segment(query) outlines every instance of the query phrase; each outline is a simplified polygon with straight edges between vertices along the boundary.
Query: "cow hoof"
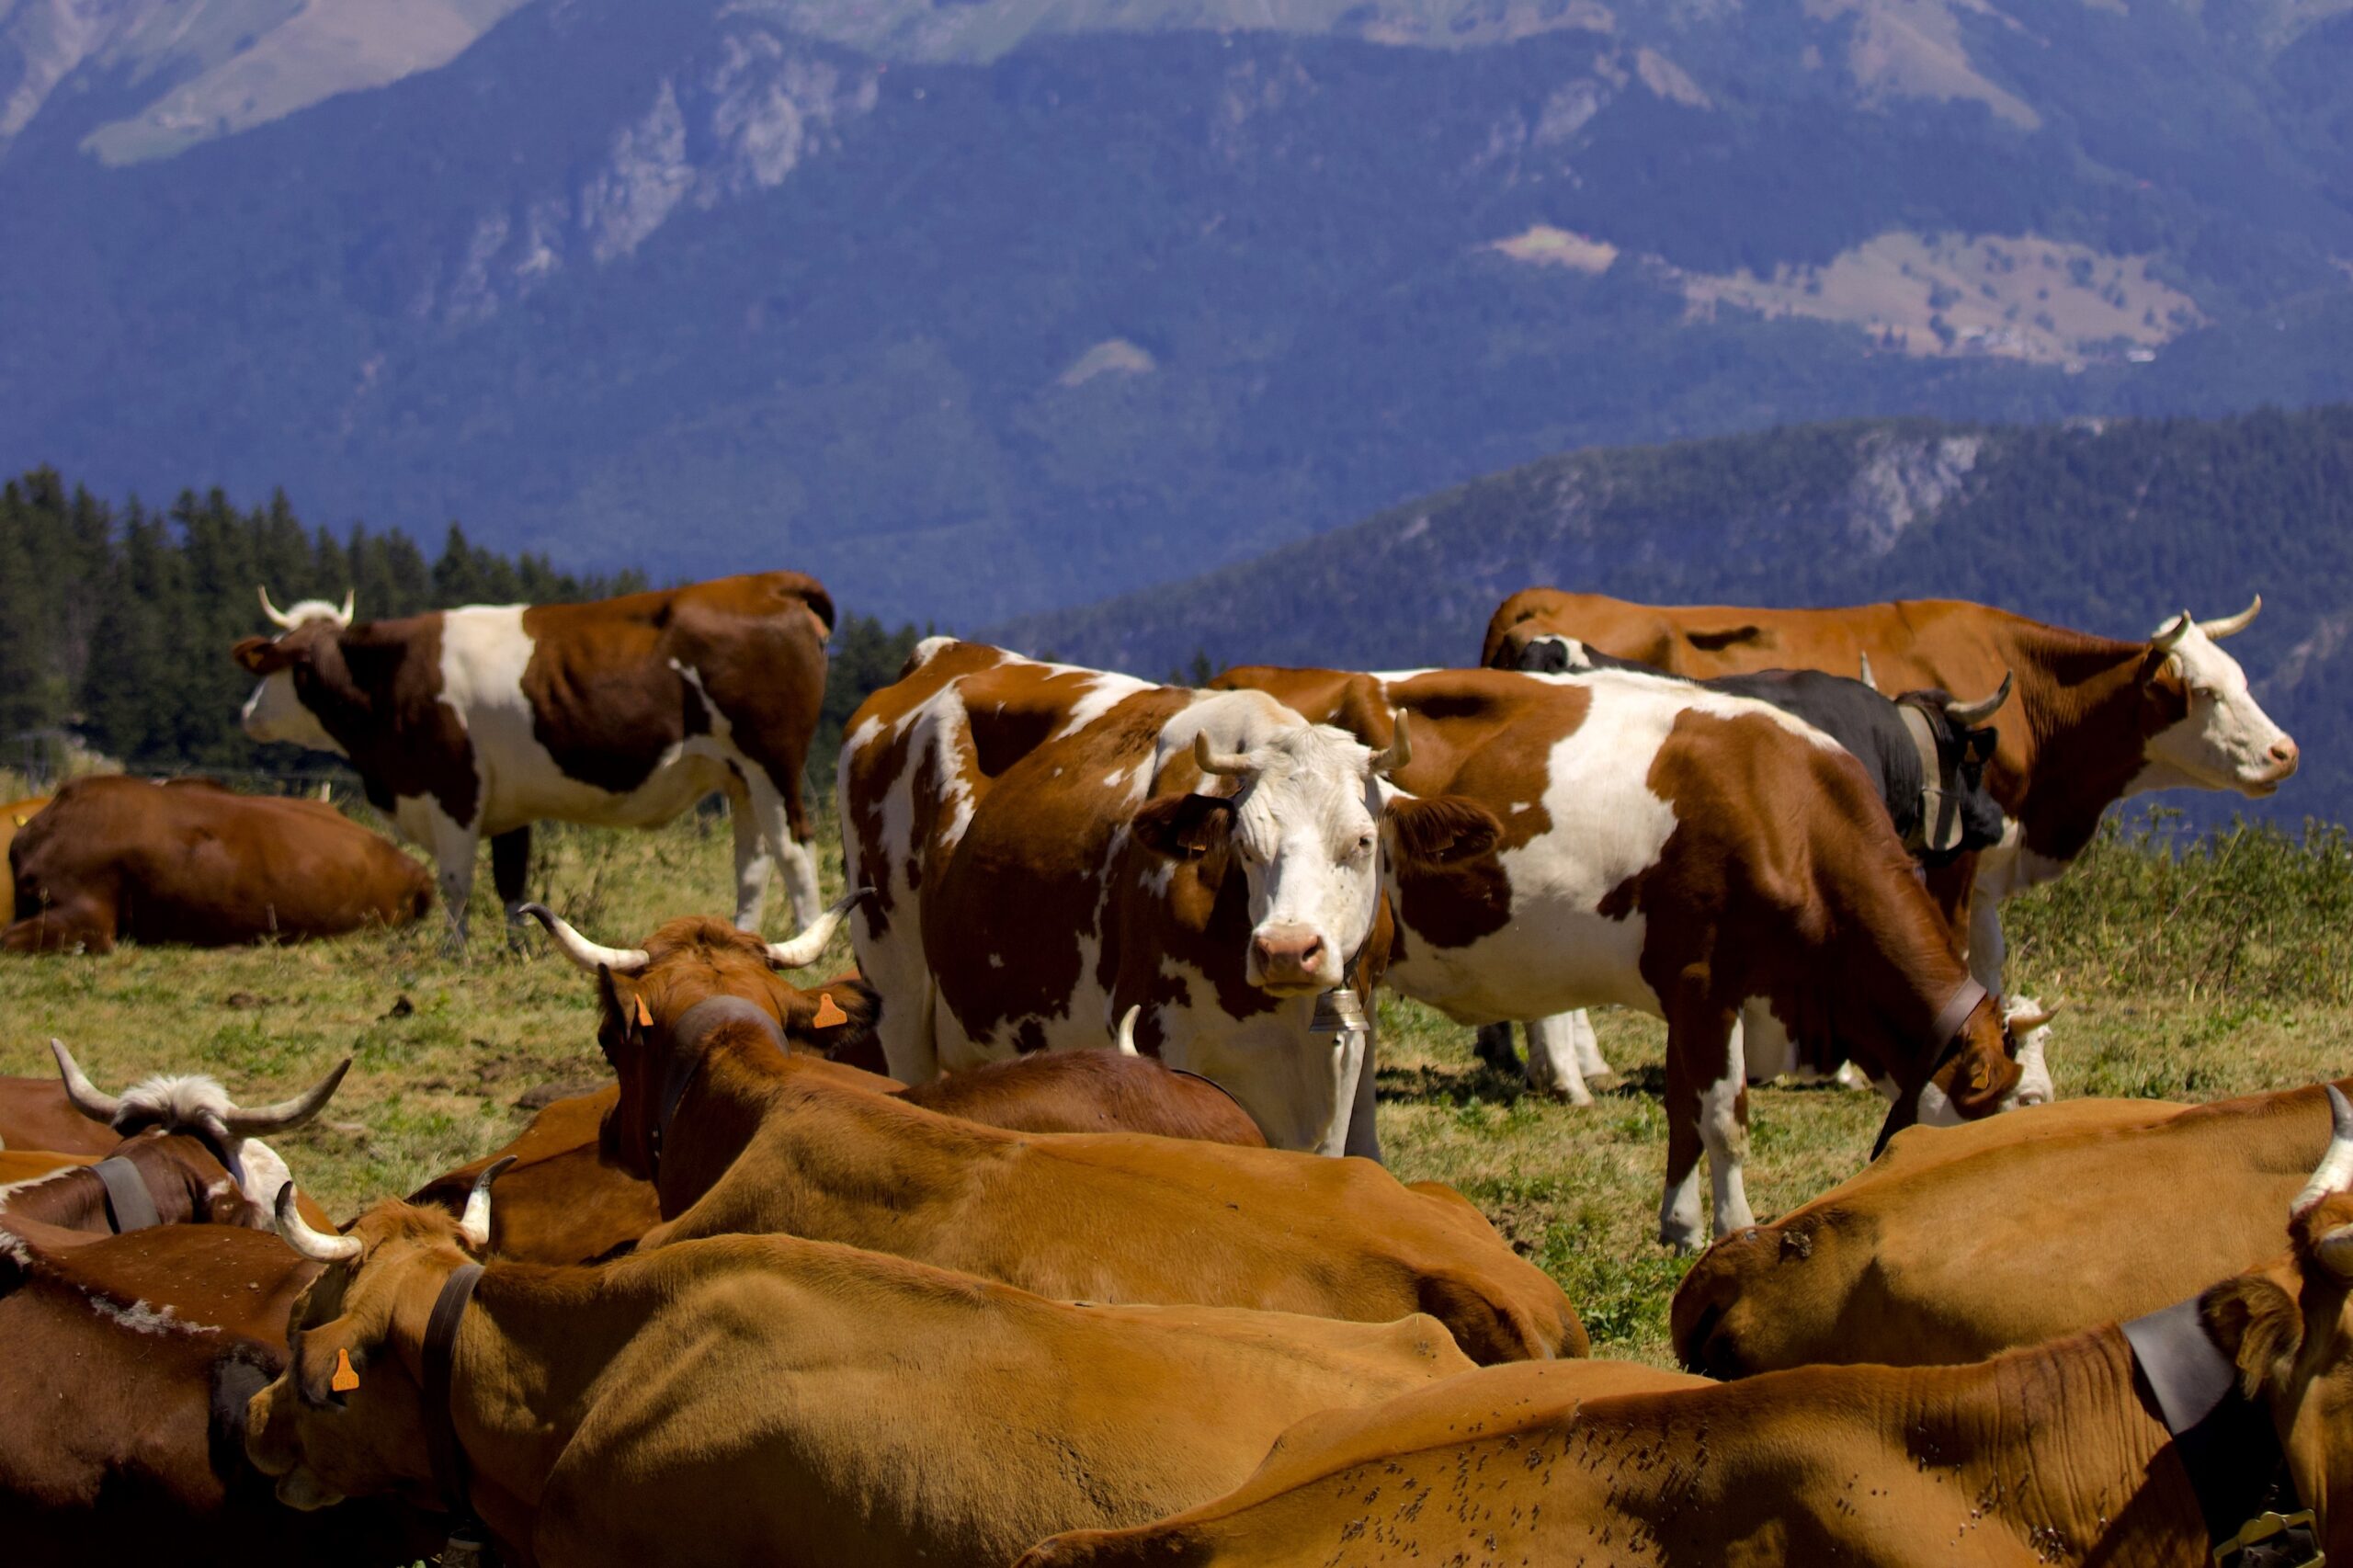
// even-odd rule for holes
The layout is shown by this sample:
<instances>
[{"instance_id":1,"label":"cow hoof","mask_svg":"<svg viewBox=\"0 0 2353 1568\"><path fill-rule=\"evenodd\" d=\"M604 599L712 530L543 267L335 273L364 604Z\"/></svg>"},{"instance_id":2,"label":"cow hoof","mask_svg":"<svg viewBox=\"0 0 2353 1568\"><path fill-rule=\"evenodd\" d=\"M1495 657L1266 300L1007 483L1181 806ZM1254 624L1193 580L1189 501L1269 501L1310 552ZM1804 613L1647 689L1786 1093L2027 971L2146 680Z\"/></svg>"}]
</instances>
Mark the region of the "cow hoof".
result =
<instances>
[{"instance_id":1,"label":"cow hoof","mask_svg":"<svg viewBox=\"0 0 2353 1568\"><path fill-rule=\"evenodd\" d=\"M1554 1102L1579 1108L1591 1108L1596 1102L1591 1091L1583 1085L1571 1088L1536 1085L1530 1085L1531 1090Z\"/></svg>"}]
</instances>

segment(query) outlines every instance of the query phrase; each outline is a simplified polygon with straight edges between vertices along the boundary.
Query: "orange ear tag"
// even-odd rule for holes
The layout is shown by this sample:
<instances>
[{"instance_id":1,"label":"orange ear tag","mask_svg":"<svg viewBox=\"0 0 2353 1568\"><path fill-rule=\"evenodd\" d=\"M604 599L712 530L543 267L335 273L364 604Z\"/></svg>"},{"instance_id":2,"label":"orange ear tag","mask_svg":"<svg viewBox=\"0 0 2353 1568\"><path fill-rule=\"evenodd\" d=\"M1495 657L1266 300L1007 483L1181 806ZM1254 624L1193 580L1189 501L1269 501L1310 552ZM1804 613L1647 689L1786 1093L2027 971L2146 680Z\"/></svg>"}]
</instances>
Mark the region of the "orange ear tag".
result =
<instances>
[{"instance_id":1,"label":"orange ear tag","mask_svg":"<svg viewBox=\"0 0 2353 1568\"><path fill-rule=\"evenodd\" d=\"M331 1391L337 1392L349 1392L358 1388L360 1381L351 1364L347 1348L338 1347L336 1365L330 1381Z\"/></svg>"},{"instance_id":2,"label":"orange ear tag","mask_svg":"<svg viewBox=\"0 0 2353 1568\"><path fill-rule=\"evenodd\" d=\"M634 997L636 1021L640 1027L650 1028L654 1022L642 994Z\"/></svg>"},{"instance_id":3,"label":"orange ear tag","mask_svg":"<svg viewBox=\"0 0 2353 1568\"><path fill-rule=\"evenodd\" d=\"M829 993L821 992L819 1005L813 1020L813 1026L820 1028L832 1027L847 1023L849 1017L838 1006Z\"/></svg>"}]
</instances>

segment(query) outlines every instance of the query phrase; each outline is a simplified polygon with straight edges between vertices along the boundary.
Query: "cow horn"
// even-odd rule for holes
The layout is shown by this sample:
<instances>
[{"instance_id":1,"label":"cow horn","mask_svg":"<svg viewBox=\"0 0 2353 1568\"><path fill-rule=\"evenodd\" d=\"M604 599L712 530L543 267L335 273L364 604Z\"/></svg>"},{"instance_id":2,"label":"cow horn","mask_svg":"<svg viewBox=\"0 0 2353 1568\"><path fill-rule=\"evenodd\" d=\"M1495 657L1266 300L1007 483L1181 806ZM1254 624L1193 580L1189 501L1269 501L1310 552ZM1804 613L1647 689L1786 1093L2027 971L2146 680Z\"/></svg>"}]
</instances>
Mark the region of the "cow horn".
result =
<instances>
[{"instance_id":1,"label":"cow horn","mask_svg":"<svg viewBox=\"0 0 2353 1568\"><path fill-rule=\"evenodd\" d=\"M1142 1009L1140 1005L1131 1006L1121 1017L1115 1035L1115 1046L1120 1054L1131 1056L1138 1055L1139 1051L1135 1042L1135 1027Z\"/></svg>"},{"instance_id":2,"label":"cow horn","mask_svg":"<svg viewBox=\"0 0 2353 1568\"><path fill-rule=\"evenodd\" d=\"M2353 1105L2333 1083L2325 1086L2332 1110L2333 1129L2331 1141L2310 1181L2291 1203L2290 1218L2300 1216L2323 1199L2347 1187L2353 1179Z\"/></svg>"},{"instance_id":3,"label":"cow horn","mask_svg":"<svg viewBox=\"0 0 2353 1568\"><path fill-rule=\"evenodd\" d=\"M292 631L297 623L273 605L267 593L266 585L256 585L260 602L266 616L272 623L283 630Z\"/></svg>"},{"instance_id":4,"label":"cow horn","mask_svg":"<svg viewBox=\"0 0 2353 1568\"><path fill-rule=\"evenodd\" d=\"M352 1064L350 1057L346 1059L304 1094L271 1105L256 1108L233 1108L223 1120L225 1130L235 1136L251 1136L290 1129L309 1121L324 1109Z\"/></svg>"},{"instance_id":5,"label":"cow horn","mask_svg":"<svg viewBox=\"0 0 2353 1568\"><path fill-rule=\"evenodd\" d=\"M532 903L522 904L517 912L536 917L572 962L590 974L601 968L623 974L637 974L651 962L646 949L606 948L585 937L565 921L542 904Z\"/></svg>"},{"instance_id":6,"label":"cow horn","mask_svg":"<svg viewBox=\"0 0 2353 1568\"><path fill-rule=\"evenodd\" d=\"M52 1036L50 1044L58 1066L68 1099L85 1117L109 1125L120 1108L120 1098L98 1091L86 1077L61 1040Z\"/></svg>"},{"instance_id":7,"label":"cow horn","mask_svg":"<svg viewBox=\"0 0 2353 1568\"><path fill-rule=\"evenodd\" d=\"M1967 703L1955 699L1949 699L1944 706L1945 714L1956 726L1966 729L1981 725L2004 705L2012 691L2014 684L2014 672L2006 669L2004 679L1997 689L1990 696L1973 703Z\"/></svg>"},{"instance_id":8,"label":"cow horn","mask_svg":"<svg viewBox=\"0 0 2353 1568\"><path fill-rule=\"evenodd\" d=\"M491 1187L495 1178L517 1163L517 1156L508 1155L496 1160L478 1175L466 1200L460 1221L460 1235L471 1250L480 1251L489 1246L491 1233Z\"/></svg>"},{"instance_id":9,"label":"cow horn","mask_svg":"<svg viewBox=\"0 0 2353 1568\"><path fill-rule=\"evenodd\" d=\"M1876 691L1878 687L1868 652L1864 651L1859 655L1859 680L1867 687Z\"/></svg>"},{"instance_id":10,"label":"cow horn","mask_svg":"<svg viewBox=\"0 0 2353 1568\"><path fill-rule=\"evenodd\" d=\"M353 618L356 608L356 588L347 588L347 597L340 612L339 619L344 626L348 627Z\"/></svg>"},{"instance_id":11,"label":"cow horn","mask_svg":"<svg viewBox=\"0 0 2353 1568\"><path fill-rule=\"evenodd\" d=\"M1389 777L1410 765L1412 752L1408 731L1408 713L1401 710L1394 716L1392 742L1387 746L1370 757L1370 772L1377 777Z\"/></svg>"},{"instance_id":12,"label":"cow horn","mask_svg":"<svg viewBox=\"0 0 2353 1568\"><path fill-rule=\"evenodd\" d=\"M2015 1034L2029 1033L2051 1023L2063 1009L2063 1004L2054 1003L2048 1006L2035 1005L2005 1017L2004 1025Z\"/></svg>"},{"instance_id":13,"label":"cow horn","mask_svg":"<svg viewBox=\"0 0 2353 1568\"><path fill-rule=\"evenodd\" d=\"M872 887L861 887L848 892L810 924L808 927L789 941L769 944L767 949L768 961L777 968L800 968L814 961L828 944L840 922L856 904L873 892Z\"/></svg>"},{"instance_id":14,"label":"cow horn","mask_svg":"<svg viewBox=\"0 0 2353 1568\"><path fill-rule=\"evenodd\" d=\"M2262 607L2262 597L2257 593L2247 607L2236 615L2201 622L2200 628L2211 640L2220 641L2243 631L2258 614Z\"/></svg>"},{"instance_id":15,"label":"cow horn","mask_svg":"<svg viewBox=\"0 0 2353 1568\"><path fill-rule=\"evenodd\" d=\"M2154 651L2161 653L2172 651L2196 624L2188 609L2184 609L2173 619L2168 621L2153 635L2152 643Z\"/></svg>"},{"instance_id":16,"label":"cow horn","mask_svg":"<svg viewBox=\"0 0 2353 1568\"><path fill-rule=\"evenodd\" d=\"M1216 751L1207 732L1199 732L1196 736L1193 751L1196 764L1203 774L1217 776L1245 776L1255 770L1247 753L1222 754Z\"/></svg>"},{"instance_id":17,"label":"cow horn","mask_svg":"<svg viewBox=\"0 0 2353 1568\"><path fill-rule=\"evenodd\" d=\"M277 1228L280 1236L301 1256L317 1263L329 1264L356 1260L362 1250L362 1242L349 1235L326 1235L313 1230L302 1217L295 1201L295 1185L289 1181L279 1187L274 1206Z\"/></svg>"}]
</instances>

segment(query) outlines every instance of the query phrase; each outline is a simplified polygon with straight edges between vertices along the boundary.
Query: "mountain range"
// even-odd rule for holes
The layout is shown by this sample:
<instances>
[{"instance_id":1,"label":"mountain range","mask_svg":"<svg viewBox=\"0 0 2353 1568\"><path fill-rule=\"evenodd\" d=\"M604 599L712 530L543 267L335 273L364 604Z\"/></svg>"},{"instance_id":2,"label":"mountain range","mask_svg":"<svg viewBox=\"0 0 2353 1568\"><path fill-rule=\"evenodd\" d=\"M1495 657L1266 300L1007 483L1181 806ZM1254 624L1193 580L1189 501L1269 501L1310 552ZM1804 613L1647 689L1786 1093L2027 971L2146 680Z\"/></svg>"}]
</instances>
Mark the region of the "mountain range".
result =
<instances>
[{"instance_id":1,"label":"mountain range","mask_svg":"<svg viewBox=\"0 0 2353 1568\"><path fill-rule=\"evenodd\" d=\"M1563 450L1895 413L1978 423L2197 415L2353 397L2353 11L2336 0L0 0L0 463L51 463L114 494L284 488L307 517L469 536L585 571L641 566L659 580L771 563L816 571L851 610L972 627L1077 605L1254 557L1414 496Z\"/></svg>"}]
</instances>

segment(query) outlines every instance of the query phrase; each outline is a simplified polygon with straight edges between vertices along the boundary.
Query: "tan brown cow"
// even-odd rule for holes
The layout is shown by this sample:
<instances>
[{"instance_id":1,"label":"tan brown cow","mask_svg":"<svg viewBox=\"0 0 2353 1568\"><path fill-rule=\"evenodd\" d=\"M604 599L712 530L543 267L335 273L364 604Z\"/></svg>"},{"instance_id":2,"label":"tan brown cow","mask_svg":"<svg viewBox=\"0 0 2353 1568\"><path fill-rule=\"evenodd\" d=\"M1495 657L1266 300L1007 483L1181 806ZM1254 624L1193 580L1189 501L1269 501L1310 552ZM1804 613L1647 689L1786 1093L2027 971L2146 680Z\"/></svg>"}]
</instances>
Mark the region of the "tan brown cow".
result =
<instances>
[{"instance_id":1,"label":"tan brown cow","mask_svg":"<svg viewBox=\"0 0 2353 1568\"><path fill-rule=\"evenodd\" d=\"M306 601L281 614L262 599L280 635L239 642L233 657L262 681L243 710L245 732L256 740L288 742L347 756L361 775L369 801L434 855L452 929L461 941L480 838L491 838L494 882L512 922L523 902L531 823L545 819L634 827L658 826L717 790L728 793L734 830L737 924L756 927L772 865L782 867L797 923L814 919L821 903L800 783L821 703L835 608L822 585L800 573L774 571L583 604L472 606L400 619L352 624L353 605Z\"/></svg>"},{"instance_id":2,"label":"tan brown cow","mask_svg":"<svg viewBox=\"0 0 2353 1568\"><path fill-rule=\"evenodd\" d=\"M661 1218L653 1186L602 1160L599 1149L601 1121L619 1098L616 1084L588 1095L559 1098L540 1111L522 1133L504 1147L432 1180L406 1200L460 1214L483 1171L507 1161L485 1250L509 1261L548 1264L585 1263L627 1251Z\"/></svg>"},{"instance_id":3,"label":"tan brown cow","mask_svg":"<svg viewBox=\"0 0 2353 1568\"><path fill-rule=\"evenodd\" d=\"M1983 1117L2013 1104L2020 1079L1997 1007L1970 976L1860 764L1822 733L1774 707L1649 675L1601 670L1557 676L1477 669L1390 676L1251 667L1226 672L1220 683L1267 691L1311 720L1346 723L1396 710L1408 724L1411 756L1393 773L1398 787L1470 801L1503 828L1491 851L1432 865L1402 860L1388 875L1396 927L1386 980L1399 991L1472 1025L1545 1017L1603 1002L1632 1006L1665 1019L1668 1152L1660 1221L1663 1241L1690 1246L1699 1236L1699 1157L1707 1153L1717 1234L1752 1223L1743 1182L1748 1082L1800 1069L1824 1074L1852 1060L1895 1098L1888 1127ZM1560 1051L1550 1071L1574 1083L1579 1070L1573 1052Z\"/></svg>"},{"instance_id":4,"label":"tan brown cow","mask_svg":"<svg viewBox=\"0 0 2353 1568\"><path fill-rule=\"evenodd\" d=\"M2328 1143L2331 1123L2325 1091L2316 1085L2191 1108L2141 1101L2088 1101L2024 1110L1987 1126L1904 1134L1866 1172L1776 1221L1726 1236L1696 1263L1677 1290L1670 1317L1678 1356L1692 1369L1724 1378L1815 1362L1961 1362L2154 1309L2268 1257L2277 1242L2268 1226ZM2157 1226L2134 1214L2125 1196L2152 1190L2195 1194Z\"/></svg>"},{"instance_id":5,"label":"tan brown cow","mask_svg":"<svg viewBox=\"0 0 2353 1568\"><path fill-rule=\"evenodd\" d=\"M2145 642L2095 637L1964 601L1911 600L1821 609L1645 606L1597 595L1533 587L1506 598L1489 621L1481 663L1513 667L1526 643L1556 633L1677 675L1703 678L1777 668L1813 669L1851 677L1866 661L1883 690L1988 691L2013 672L2017 694L2004 719L1985 781L2016 826L2004 843L1939 881L1949 912L1969 905L1969 960L1979 981L2000 992L2006 950L1999 920L2000 901L2059 875L2090 843L2106 807L2131 793L2167 788L2230 789L2258 799L2273 793L2298 767L2300 750L2255 701L2243 669L2216 644L2243 629L2261 608L2259 596L2242 614L2199 623L2185 609Z\"/></svg>"},{"instance_id":6,"label":"tan brown cow","mask_svg":"<svg viewBox=\"0 0 2353 1568\"><path fill-rule=\"evenodd\" d=\"M0 1230L0 1555L13 1568L85 1568L92 1562L182 1563L190 1568L251 1568L259 1563L407 1564L436 1551L442 1533L392 1500L359 1501L322 1514L300 1515L280 1506L242 1454L245 1403L283 1367L286 1318L298 1291L319 1271L273 1235L221 1226L170 1226L53 1247Z\"/></svg>"},{"instance_id":7,"label":"tan brown cow","mask_svg":"<svg viewBox=\"0 0 2353 1568\"><path fill-rule=\"evenodd\" d=\"M2317 1512L2315 1540L2331 1562L2353 1557L2353 1509L2333 1506L2353 1490L2353 1107L2340 1108L2339 1139L2291 1210L2289 1255L2221 1282L2155 1315L1955 1368L1807 1367L1730 1383L1586 1397L1572 1376L1555 1399L1497 1400L1476 1373L1375 1406L1318 1418L1285 1438L1252 1480L1226 1497L1152 1526L1049 1541L1022 1561L1022 1568L1368 1568L1401 1562L1723 1568L1851 1562L1891 1568L2025 1568L2031 1563L2211 1568L2214 1548L2267 1508L2275 1475ZM1513 1369L1531 1390L1558 1369ZM2261 1562L2319 1562L2310 1540L2300 1552Z\"/></svg>"},{"instance_id":8,"label":"tan brown cow","mask_svg":"<svg viewBox=\"0 0 2353 1568\"><path fill-rule=\"evenodd\" d=\"M1204 692L1025 659L995 648L939 638L919 644L899 683L874 693L851 719L839 769L847 882L873 889L852 927L861 969L886 1003L879 1030L892 1074L911 1083L1017 1051L1102 1049L1132 1007L1141 1048L1231 1090L1276 1147L1378 1154L1361 1029L1344 1028L1336 989L1369 987L1386 947L1380 867L1401 857L1472 854L1495 825L1463 802L1396 797L1382 779L1393 758L1255 692Z\"/></svg>"},{"instance_id":9,"label":"tan brown cow","mask_svg":"<svg viewBox=\"0 0 2353 1568\"><path fill-rule=\"evenodd\" d=\"M472 1253L461 1221L395 1202L369 1211L343 1237L307 1233L290 1212L282 1221L298 1247L331 1267L299 1305L291 1366L251 1402L247 1451L297 1508L374 1494L436 1494L429 1431L447 1421L452 1481L511 1560L528 1565L860 1564L862 1568L1006 1562L1040 1536L1076 1525L1137 1522L1220 1493L1244 1477L1286 1425L1313 1411L1380 1400L1468 1369L1442 1329L1425 1316L1374 1326L1261 1312L1058 1302L893 1256L791 1236L727 1236L659 1248L586 1270L490 1264L477 1276L450 1340L447 1405L426 1394L425 1325Z\"/></svg>"},{"instance_id":10,"label":"tan brown cow","mask_svg":"<svg viewBox=\"0 0 2353 1568\"><path fill-rule=\"evenodd\" d=\"M598 977L600 1043L620 1079L620 1099L607 1123L605 1149L625 1170L654 1180L666 1222L643 1238L646 1249L732 1232L780 1232L881 1250L1012 1283L1051 1298L1248 1307L1379 1322L1426 1310L1443 1323L1481 1362L1585 1353L1586 1338L1558 1285L1507 1247L1472 1207L1447 1188L1408 1189L1373 1163L1129 1134L1040 1134L1003 1131L842 1084L840 1068L779 1048L805 1027L806 1003L771 968L792 958L713 919L674 920L632 950L601 948L543 914L568 954ZM821 948L829 921L809 934Z\"/></svg>"},{"instance_id":11,"label":"tan brown cow","mask_svg":"<svg viewBox=\"0 0 2353 1568\"><path fill-rule=\"evenodd\" d=\"M17 831L27 824L51 801L48 795L23 799L0 804L0 853L5 851Z\"/></svg>"},{"instance_id":12,"label":"tan brown cow","mask_svg":"<svg viewBox=\"0 0 2353 1568\"><path fill-rule=\"evenodd\" d=\"M240 796L205 779L182 779L158 783L116 775L74 779L9 845L15 922L0 933L0 949L17 952L110 951L119 938L209 947L337 935L369 925L398 926L416 919L430 903L429 879L414 858L322 802L289 798Z\"/></svg>"}]
</instances>

